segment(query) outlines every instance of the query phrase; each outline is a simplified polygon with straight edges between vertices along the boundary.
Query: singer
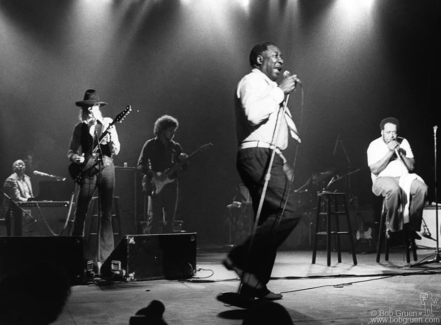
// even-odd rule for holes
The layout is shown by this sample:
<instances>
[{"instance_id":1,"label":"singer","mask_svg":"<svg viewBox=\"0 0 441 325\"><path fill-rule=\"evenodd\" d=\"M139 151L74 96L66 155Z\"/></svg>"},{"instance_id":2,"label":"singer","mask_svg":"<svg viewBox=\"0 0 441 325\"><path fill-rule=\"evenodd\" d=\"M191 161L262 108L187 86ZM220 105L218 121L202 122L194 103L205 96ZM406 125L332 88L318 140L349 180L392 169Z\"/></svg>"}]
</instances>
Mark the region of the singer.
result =
<instances>
[{"instance_id":1,"label":"singer","mask_svg":"<svg viewBox=\"0 0 441 325\"><path fill-rule=\"evenodd\" d=\"M113 156L118 154L120 150L120 144L116 130L113 126L100 144L98 152L101 157L100 161L91 156L92 151L98 144L98 140L112 122L111 118L103 117L99 107L106 105L107 103L100 101L97 91L90 89L85 92L84 99L75 103L81 108L79 117L80 122L75 125L71 139L67 156L71 162L78 164L88 163L90 161L96 161L95 167L91 168L82 180L78 194L78 201L75 214L75 220L72 235L77 236L83 236L85 221L90 201L97 187L100 204L101 214L100 219L99 250L96 256L92 257L99 271L101 264L110 254L114 248L114 240L112 226L112 219L111 214L114 188L115 184L115 172L113 160ZM90 259L88 255L84 258Z\"/></svg>"},{"instance_id":2,"label":"singer","mask_svg":"<svg viewBox=\"0 0 441 325\"><path fill-rule=\"evenodd\" d=\"M33 197L32 185L30 177L25 174L26 166L25 162L22 160L17 160L12 165L13 174L12 174L5 180L3 188L5 193L14 201L26 202L28 199ZM22 219L21 214L21 210L17 209L15 205L6 198L3 198L3 202L1 210L1 213L4 217L6 224L7 236L11 236L11 226L10 211L14 214L14 225L15 233L12 235L21 236L21 223Z\"/></svg>"},{"instance_id":3,"label":"singer","mask_svg":"<svg viewBox=\"0 0 441 325\"><path fill-rule=\"evenodd\" d=\"M414 238L421 239L417 233L421 228L423 210L428 190L427 186L422 179L417 174L411 173L414 169L415 161L409 142L404 138L398 137L399 121L393 117L389 117L382 120L380 124L381 136L370 143L367 151L368 165L371 171L371 176L373 183L372 190L375 195L384 197L386 201L387 212L386 219L386 229L393 232L401 230L405 227Z\"/></svg>"},{"instance_id":4,"label":"singer","mask_svg":"<svg viewBox=\"0 0 441 325\"><path fill-rule=\"evenodd\" d=\"M246 300L251 299L275 300L283 298L281 294L270 291L267 287L272 271L278 248L288 236L298 223L300 215L296 213L293 200L289 200L289 195L287 191L292 171L281 151L287 148L289 133L299 141L296 129L286 105L287 98L295 89L299 81L296 76L285 72L279 84L275 83L281 74L284 64L280 49L274 43L266 42L255 45L251 51L249 58L252 71L241 79L237 87L235 97L236 125L238 148L236 165L241 178L250 193L255 214L257 213L264 187L267 170L272 154L271 144L274 144L276 152L270 173L272 174L265 193L262 210L255 233L246 239L244 243L232 249L223 262L225 267L236 272L241 279L239 290L239 297Z\"/></svg>"}]
</instances>

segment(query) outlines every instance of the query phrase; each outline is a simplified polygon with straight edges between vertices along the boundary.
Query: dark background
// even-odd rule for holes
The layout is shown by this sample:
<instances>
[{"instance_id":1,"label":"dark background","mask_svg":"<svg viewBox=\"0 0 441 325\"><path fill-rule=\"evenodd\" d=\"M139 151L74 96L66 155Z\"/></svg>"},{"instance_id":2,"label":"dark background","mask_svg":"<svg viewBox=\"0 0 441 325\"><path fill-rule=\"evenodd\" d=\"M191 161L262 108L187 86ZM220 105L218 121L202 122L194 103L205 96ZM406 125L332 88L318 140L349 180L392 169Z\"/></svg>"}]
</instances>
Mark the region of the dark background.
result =
<instances>
[{"instance_id":1,"label":"dark background","mask_svg":"<svg viewBox=\"0 0 441 325\"><path fill-rule=\"evenodd\" d=\"M353 170L350 191L364 205L371 204L371 179L366 163L366 150L370 142L380 135L379 124L383 117L396 116L401 122L400 135L409 139L417 160L417 171L430 186L429 200L434 201L434 170L435 152L433 127L439 123L440 53L440 3L435 0L301 0L297 1L225 0L208 1L198 0L0 0L0 153L0 180L10 175L12 162L32 154L35 169L68 178L66 152L73 126L77 122L78 110L74 103L82 99L86 89L94 87L108 104L103 109L103 115L113 117L130 104L134 110L117 128L122 146L121 153L115 158L116 165L135 166L142 146L151 136L154 121L163 114L174 115L181 123L175 138L188 154L209 141L213 147L194 156L191 161L191 169L181 177L181 207L179 217L184 220L186 230L197 231L202 240L221 241L227 205L231 203L240 181L235 169L235 128L233 97L236 84L249 71L248 54L255 43L269 40L276 43L284 53L285 69L298 75L303 84L290 99L289 105L300 131L302 142L299 146L292 141L286 155L291 162L296 158L294 187L300 187L312 174L335 168L339 176ZM344 179L332 186L345 190ZM73 183L69 178L65 185L71 187Z\"/></svg>"}]
</instances>

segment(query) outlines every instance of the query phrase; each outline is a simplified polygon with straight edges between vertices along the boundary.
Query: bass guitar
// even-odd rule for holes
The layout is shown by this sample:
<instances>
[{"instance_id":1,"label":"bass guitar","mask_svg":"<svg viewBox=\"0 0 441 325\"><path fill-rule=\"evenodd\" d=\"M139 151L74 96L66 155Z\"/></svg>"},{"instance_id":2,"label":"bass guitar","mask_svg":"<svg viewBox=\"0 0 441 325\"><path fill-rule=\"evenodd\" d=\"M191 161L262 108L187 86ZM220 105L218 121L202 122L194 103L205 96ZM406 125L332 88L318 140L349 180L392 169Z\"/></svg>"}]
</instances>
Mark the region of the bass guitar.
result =
<instances>
[{"instance_id":1,"label":"bass guitar","mask_svg":"<svg viewBox=\"0 0 441 325\"><path fill-rule=\"evenodd\" d=\"M68 170L70 175L76 183L81 184L81 182L86 173L93 168L98 165L99 161L97 158L99 146L109 132L110 128L115 124L119 122L120 124L129 113L133 110L129 104L123 111L119 113L109 125L107 129L103 132L99 138L98 143L94 148L91 153L85 161L81 164L73 163L73 162L69 165Z\"/></svg>"},{"instance_id":2,"label":"bass guitar","mask_svg":"<svg viewBox=\"0 0 441 325\"><path fill-rule=\"evenodd\" d=\"M161 173L162 172L155 172L150 169L149 173L151 177L148 177L148 173L143 176L142 183L143 191L150 195L155 194L159 194L165 185L175 181L175 179L170 179L169 176L179 169L194 155L202 150L206 149L214 145L211 143L207 144L203 145L199 148L193 152L185 159L184 159L170 168Z\"/></svg>"}]
</instances>

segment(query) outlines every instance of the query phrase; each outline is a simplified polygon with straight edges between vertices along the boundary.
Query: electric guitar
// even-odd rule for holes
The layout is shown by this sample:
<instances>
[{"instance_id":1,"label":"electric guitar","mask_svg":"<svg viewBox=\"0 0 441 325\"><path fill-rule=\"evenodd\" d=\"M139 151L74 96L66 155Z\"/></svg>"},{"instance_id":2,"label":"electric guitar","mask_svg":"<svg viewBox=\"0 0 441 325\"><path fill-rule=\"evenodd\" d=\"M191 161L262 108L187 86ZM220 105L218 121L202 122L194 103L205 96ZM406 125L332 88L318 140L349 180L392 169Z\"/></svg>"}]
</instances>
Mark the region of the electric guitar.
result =
<instances>
[{"instance_id":1,"label":"electric guitar","mask_svg":"<svg viewBox=\"0 0 441 325\"><path fill-rule=\"evenodd\" d=\"M214 145L211 143L203 145L192 153L185 159L184 159L170 168L161 173L162 172L155 172L151 170L143 176L142 183L143 191L147 193L148 195L159 194L163 188L167 184L175 181L177 179L170 179L169 176L182 167L192 156L198 152ZM151 174L151 179L149 179L148 174Z\"/></svg>"},{"instance_id":2,"label":"electric guitar","mask_svg":"<svg viewBox=\"0 0 441 325\"><path fill-rule=\"evenodd\" d=\"M81 184L81 182L86 173L93 168L98 165L99 161L96 159L99 147L100 144L109 132L110 128L115 124L119 122L121 123L124 119L132 110L129 104L121 113L119 113L109 125L107 129L103 132L99 138L98 143L94 148L92 152L82 164L73 163L73 162L69 165L68 170L70 175L76 183Z\"/></svg>"}]
</instances>

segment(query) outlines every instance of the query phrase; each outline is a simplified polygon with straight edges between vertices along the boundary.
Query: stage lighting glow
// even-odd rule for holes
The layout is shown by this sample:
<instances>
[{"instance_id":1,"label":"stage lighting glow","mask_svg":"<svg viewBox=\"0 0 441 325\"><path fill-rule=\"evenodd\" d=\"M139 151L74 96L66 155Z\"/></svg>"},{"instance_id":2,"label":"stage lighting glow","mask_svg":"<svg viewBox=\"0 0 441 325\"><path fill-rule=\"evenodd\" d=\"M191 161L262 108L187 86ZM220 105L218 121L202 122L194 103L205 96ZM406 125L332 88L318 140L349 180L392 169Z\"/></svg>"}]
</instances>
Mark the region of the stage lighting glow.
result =
<instances>
[{"instance_id":1,"label":"stage lighting glow","mask_svg":"<svg viewBox=\"0 0 441 325\"><path fill-rule=\"evenodd\" d=\"M250 4L250 0L237 0L239 5L248 13L249 11Z\"/></svg>"},{"instance_id":2,"label":"stage lighting glow","mask_svg":"<svg viewBox=\"0 0 441 325\"><path fill-rule=\"evenodd\" d=\"M355 21L362 18L366 13L369 13L374 4L375 0L356 0L358 1L350 0L338 0L336 4L339 10L346 13L346 17L351 19Z\"/></svg>"}]
</instances>

